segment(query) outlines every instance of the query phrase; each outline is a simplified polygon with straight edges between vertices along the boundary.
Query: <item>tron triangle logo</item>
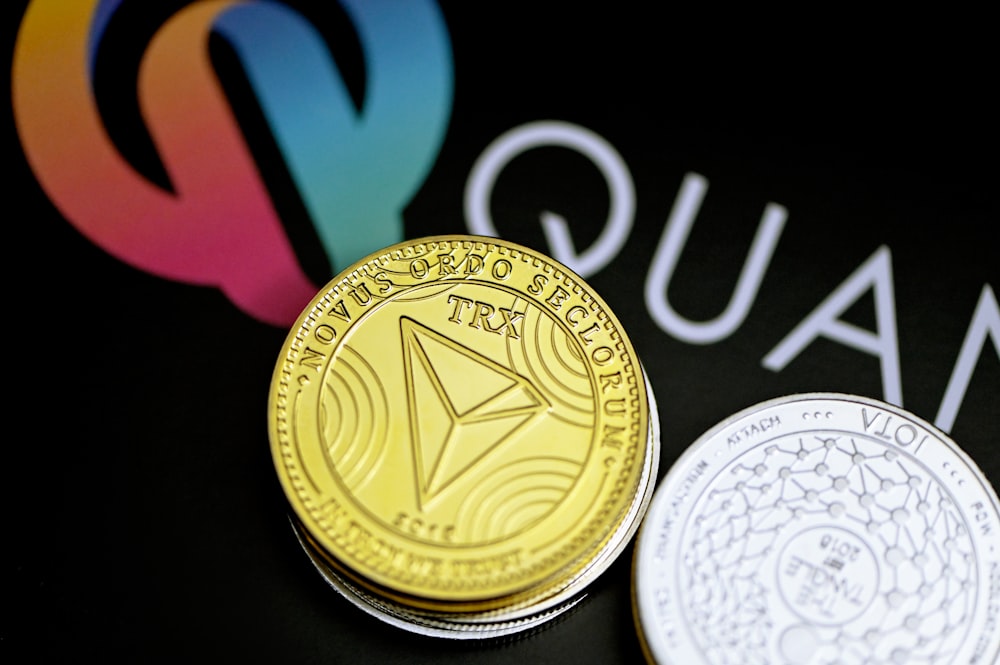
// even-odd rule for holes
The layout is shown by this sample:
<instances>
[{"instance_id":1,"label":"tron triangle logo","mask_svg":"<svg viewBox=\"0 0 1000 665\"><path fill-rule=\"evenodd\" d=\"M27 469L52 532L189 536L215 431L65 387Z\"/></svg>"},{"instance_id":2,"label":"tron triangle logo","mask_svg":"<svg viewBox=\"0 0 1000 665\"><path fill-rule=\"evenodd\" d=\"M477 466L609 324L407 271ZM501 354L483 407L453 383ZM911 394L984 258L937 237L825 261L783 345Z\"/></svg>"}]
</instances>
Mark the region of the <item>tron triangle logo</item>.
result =
<instances>
[{"instance_id":1,"label":"tron triangle logo","mask_svg":"<svg viewBox=\"0 0 1000 665\"><path fill-rule=\"evenodd\" d=\"M416 471L418 502L421 509L500 446L533 417L547 409L549 404L532 384L511 370L408 318L402 317L400 322L411 437Z\"/></svg>"}]
</instances>

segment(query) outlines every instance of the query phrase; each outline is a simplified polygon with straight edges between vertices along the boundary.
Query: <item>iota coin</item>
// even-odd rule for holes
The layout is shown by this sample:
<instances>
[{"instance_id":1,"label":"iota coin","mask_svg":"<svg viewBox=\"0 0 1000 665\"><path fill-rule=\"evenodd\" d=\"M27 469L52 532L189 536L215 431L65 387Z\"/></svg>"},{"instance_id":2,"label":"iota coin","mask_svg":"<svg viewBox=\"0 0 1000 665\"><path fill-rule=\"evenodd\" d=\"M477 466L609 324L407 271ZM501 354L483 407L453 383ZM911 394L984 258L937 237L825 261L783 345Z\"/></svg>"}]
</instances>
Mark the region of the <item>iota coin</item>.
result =
<instances>
[{"instance_id":1,"label":"iota coin","mask_svg":"<svg viewBox=\"0 0 1000 665\"><path fill-rule=\"evenodd\" d=\"M269 432L274 465L299 527L314 547L358 593L434 614L501 611L572 586L610 552L619 553L623 534L631 535L646 506L659 448L651 445L648 386L630 340L607 304L573 272L542 254L499 239L449 235L403 242L363 259L331 281L310 303L288 335L273 375L268 408Z\"/></svg>"},{"instance_id":2,"label":"iota coin","mask_svg":"<svg viewBox=\"0 0 1000 665\"><path fill-rule=\"evenodd\" d=\"M864 397L822 393L791 396L766 402L741 412L707 432L682 454L658 485L638 537L634 559L633 601L637 627L649 660L662 665L756 663L798 665L886 663L996 663L1000 653L1000 517L996 492L972 460L941 431L902 409Z\"/></svg>"}]
</instances>

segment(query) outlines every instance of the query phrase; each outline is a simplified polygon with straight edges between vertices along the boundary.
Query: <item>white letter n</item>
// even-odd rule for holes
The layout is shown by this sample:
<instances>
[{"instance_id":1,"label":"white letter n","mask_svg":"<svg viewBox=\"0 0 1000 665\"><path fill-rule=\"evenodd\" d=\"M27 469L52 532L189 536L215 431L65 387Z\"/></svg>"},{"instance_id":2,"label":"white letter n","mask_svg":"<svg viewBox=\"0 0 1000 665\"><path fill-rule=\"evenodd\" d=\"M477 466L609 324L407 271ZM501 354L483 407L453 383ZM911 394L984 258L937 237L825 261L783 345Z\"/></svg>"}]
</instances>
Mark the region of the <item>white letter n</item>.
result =
<instances>
[{"instance_id":1,"label":"white letter n","mask_svg":"<svg viewBox=\"0 0 1000 665\"><path fill-rule=\"evenodd\" d=\"M969 384L978 359L985 348L987 338L992 337L994 349L1000 357L1000 310L990 284L985 284L982 291L946 390L935 421L936 426L946 432L950 432Z\"/></svg>"}]
</instances>

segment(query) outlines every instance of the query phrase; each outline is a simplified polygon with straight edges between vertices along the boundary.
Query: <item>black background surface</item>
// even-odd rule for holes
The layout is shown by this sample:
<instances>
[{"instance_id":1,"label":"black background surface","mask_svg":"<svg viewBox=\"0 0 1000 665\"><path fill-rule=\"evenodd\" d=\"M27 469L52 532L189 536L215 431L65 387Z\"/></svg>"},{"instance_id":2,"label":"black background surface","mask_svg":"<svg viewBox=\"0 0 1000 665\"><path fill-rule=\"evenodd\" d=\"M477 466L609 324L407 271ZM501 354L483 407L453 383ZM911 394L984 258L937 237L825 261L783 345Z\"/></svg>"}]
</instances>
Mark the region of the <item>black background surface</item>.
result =
<instances>
[{"instance_id":1,"label":"black background surface","mask_svg":"<svg viewBox=\"0 0 1000 665\"><path fill-rule=\"evenodd\" d=\"M455 88L452 118L435 166L405 212L406 237L467 232L462 205L465 183L476 159L499 134L529 121L562 119L595 131L615 147L631 169L637 201L633 230L619 255L589 281L621 318L650 376L661 413L661 476L689 443L716 422L755 402L795 392L839 391L883 398L878 359L821 337L779 373L764 369L760 359L882 245L891 250L904 407L933 422L981 290L998 280L995 64L970 23L952 27L938 17L905 27L854 17L745 16L626 5L589 10L578 4L444 2L442 8L452 41ZM633 663L641 660L629 599L631 546L576 610L538 632L498 643L452 642L414 636L371 619L324 586L294 540L270 457L265 412L269 379L287 331L252 320L214 290L164 280L130 267L90 243L57 212L31 173L9 114L4 120L8 155L5 271L8 422L4 459L3 606L0 647L5 662L62 662L92 657L133 662L438 663ZM655 249L684 176L692 171L710 180L709 190L670 287L672 306L692 320L711 319L724 309L766 203L787 207L788 221L748 318L732 335L714 344L694 345L676 339L652 322L642 292ZM501 236L546 252L537 216L548 209L569 219L578 248L592 243L607 217L608 193L593 165L571 151L548 148L519 157L498 181L491 208ZM149 178L161 177L130 92L144 39L180 3L126 3L120 20L146 28L120 31L103 57L98 91L115 140ZM988 342L950 433L995 483L1000 476L1000 362ZM230 97L311 275L319 283L333 276L315 246L249 93L233 77ZM362 56L341 15L322 4L292 3L323 28L355 95L363 86ZM5 52L10 63L23 2L5 4ZM869 330L875 327L871 293L844 316ZM220 71L234 70L231 54L212 42ZM938 38L962 27L966 38L946 45Z\"/></svg>"}]
</instances>

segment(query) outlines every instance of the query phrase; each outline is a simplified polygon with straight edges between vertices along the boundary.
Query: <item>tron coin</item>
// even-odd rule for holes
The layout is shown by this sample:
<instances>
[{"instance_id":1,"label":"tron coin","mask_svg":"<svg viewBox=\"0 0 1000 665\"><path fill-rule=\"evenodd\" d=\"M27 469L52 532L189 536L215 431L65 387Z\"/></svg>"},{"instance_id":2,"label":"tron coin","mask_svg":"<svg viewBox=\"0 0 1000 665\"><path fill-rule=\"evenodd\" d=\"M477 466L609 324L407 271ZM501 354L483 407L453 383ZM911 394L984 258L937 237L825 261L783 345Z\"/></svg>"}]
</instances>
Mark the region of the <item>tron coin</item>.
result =
<instances>
[{"instance_id":1,"label":"tron coin","mask_svg":"<svg viewBox=\"0 0 1000 665\"><path fill-rule=\"evenodd\" d=\"M583 280L549 257L507 241L471 236L441 236L400 243L363 259L340 274L314 297L288 335L273 374L268 409L271 450L278 476L308 552L332 585L331 576L356 599L374 599L395 614L456 623L489 615L514 623L522 615L539 617L573 596L620 553L647 506L658 457L658 430L651 426L649 386L630 340L609 307Z\"/></svg>"}]
</instances>

